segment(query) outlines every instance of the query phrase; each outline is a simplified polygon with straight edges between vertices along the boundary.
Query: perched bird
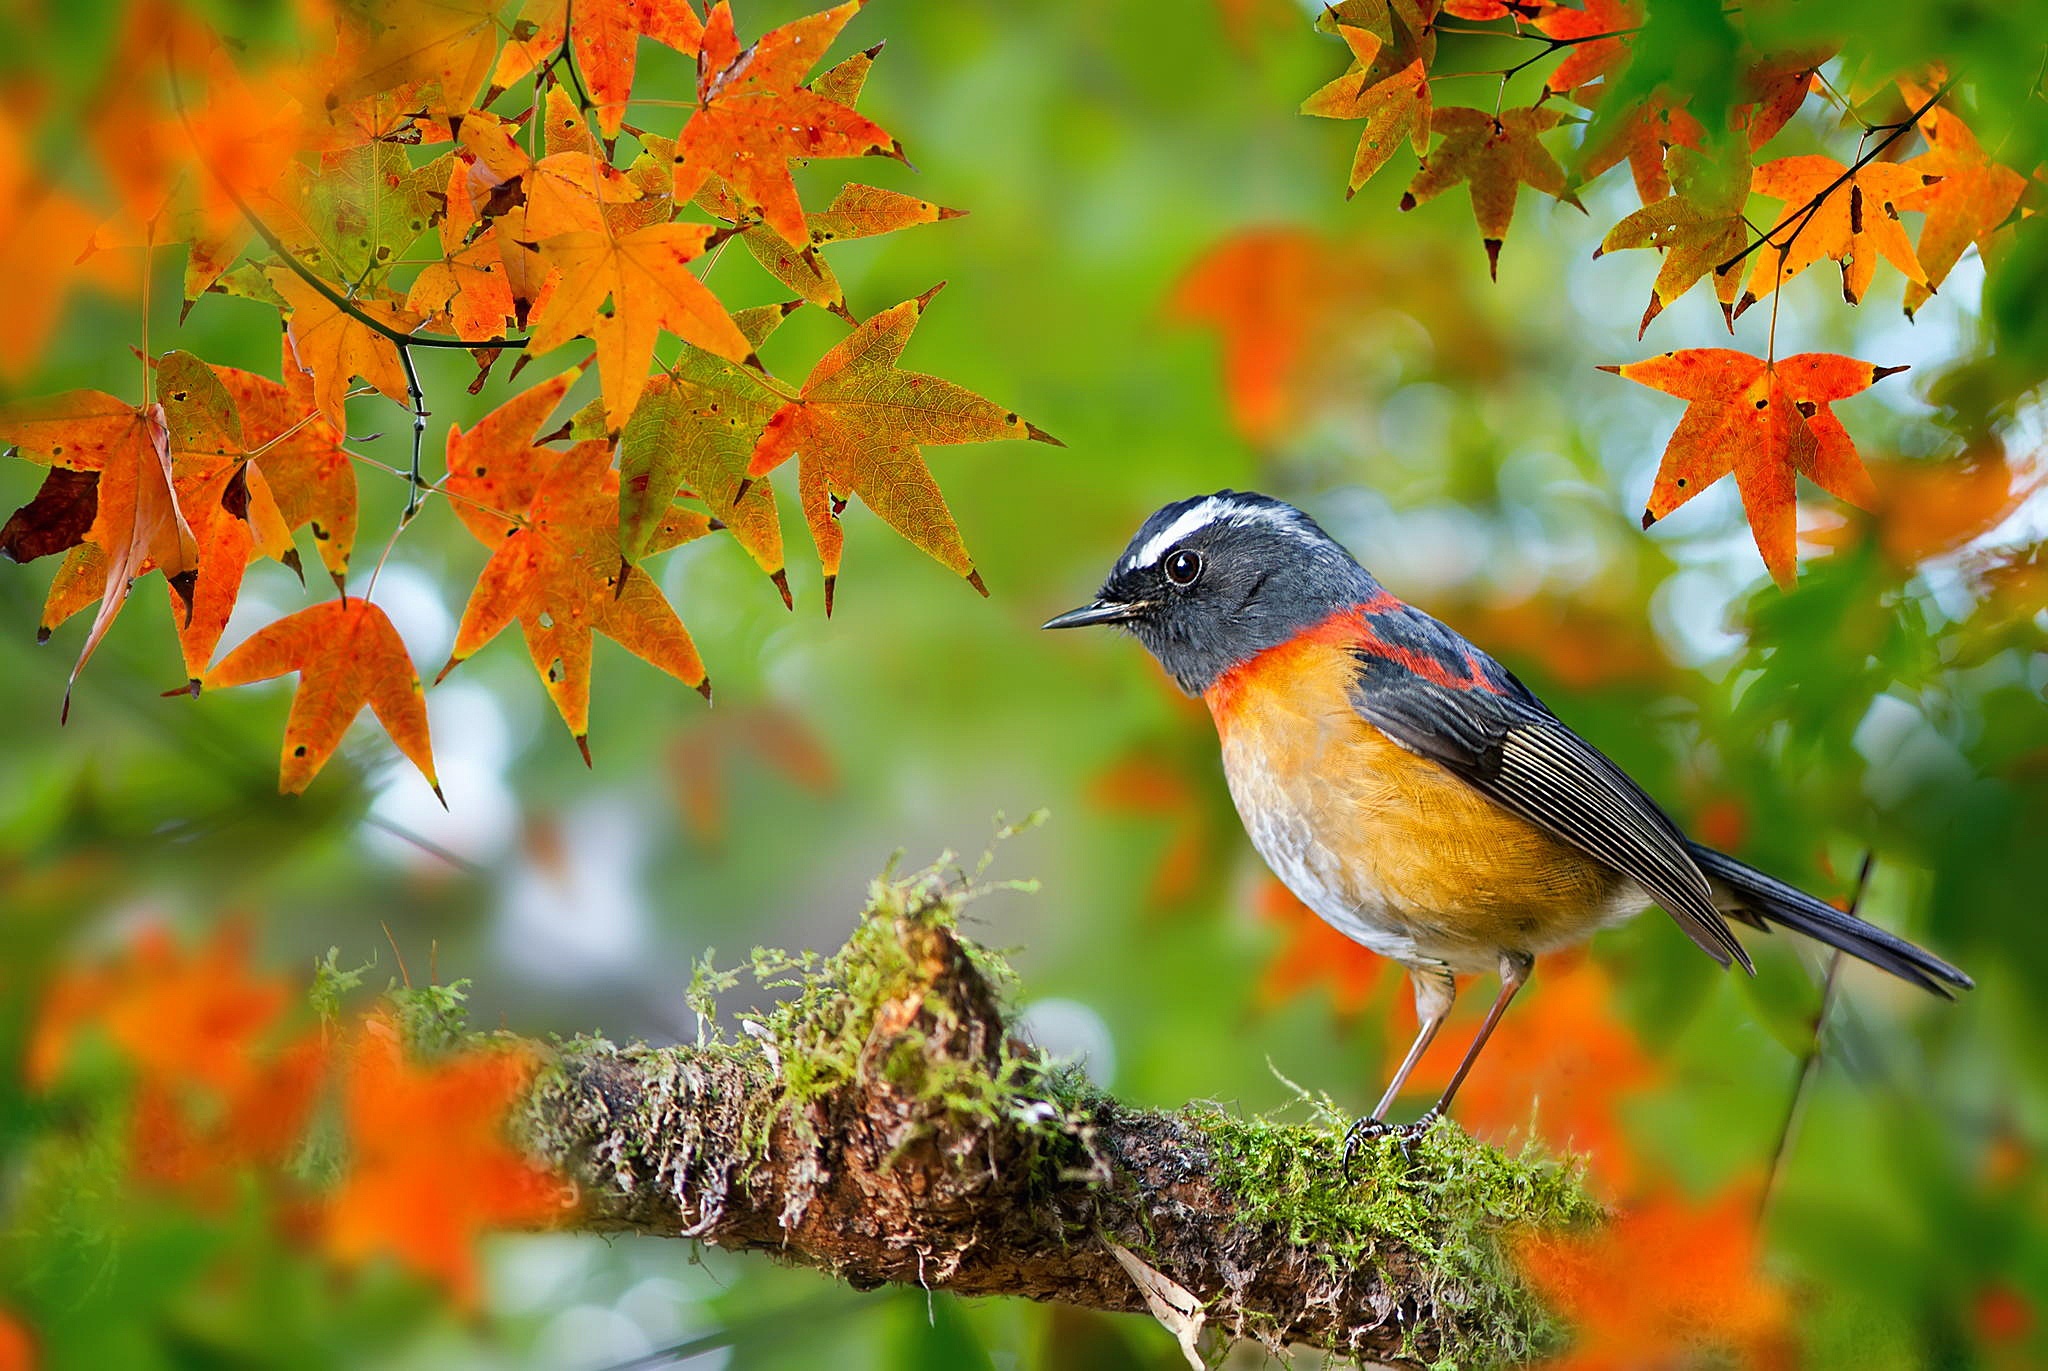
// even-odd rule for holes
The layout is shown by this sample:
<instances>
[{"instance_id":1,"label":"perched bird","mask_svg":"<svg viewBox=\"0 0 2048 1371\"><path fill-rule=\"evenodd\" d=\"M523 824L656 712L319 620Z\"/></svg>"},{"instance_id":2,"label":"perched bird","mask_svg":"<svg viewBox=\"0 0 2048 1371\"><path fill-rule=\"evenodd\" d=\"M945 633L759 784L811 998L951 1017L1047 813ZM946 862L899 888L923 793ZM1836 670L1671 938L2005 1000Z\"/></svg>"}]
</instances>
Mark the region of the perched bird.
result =
<instances>
[{"instance_id":1,"label":"perched bird","mask_svg":"<svg viewBox=\"0 0 2048 1371\"><path fill-rule=\"evenodd\" d=\"M1229 790L1255 848L1294 895L1342 933L1410 971L1420 1027L1376 1109L1347 1134L1346 1154L1373 1132L1419 1132L1444 1113L1538 955L1574 945L1657 904L1715 961L1755 970L1727 922L1791 928L1938 994L1973 984L1963 972L1918 947L1686 836L1638 784L1562 722L1512 673L1448 626L1396 598L1305 513L1277 499L1227 490L1163 506L1140 527L1091 604L1049 620L1046 629L1117 624L1134 634L1185 690L1207 702L1219 736ZM1414 1124L1389 1126L1385 1115L1453 1005L1454 974L1498 970L1501 990L1439 1101Z\"/></svg>"}]
</instances>

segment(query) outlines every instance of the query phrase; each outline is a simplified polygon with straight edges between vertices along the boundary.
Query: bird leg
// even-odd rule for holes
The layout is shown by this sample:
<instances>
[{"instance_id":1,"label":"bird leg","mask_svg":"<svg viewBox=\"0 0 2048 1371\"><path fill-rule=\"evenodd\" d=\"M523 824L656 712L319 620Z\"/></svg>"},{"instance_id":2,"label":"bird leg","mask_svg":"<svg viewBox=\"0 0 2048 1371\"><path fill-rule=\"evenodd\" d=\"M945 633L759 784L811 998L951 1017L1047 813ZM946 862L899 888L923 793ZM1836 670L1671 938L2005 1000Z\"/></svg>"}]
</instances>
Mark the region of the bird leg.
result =
<instances>
[{"instance_id":1,"label":"bird leg","mask_svg":"<svg viewBox=\"0 0 2048 1371\"><path fill-rule=\"evenodd\" d=\"M1347 1174L1351 1156L1365 1139L1396 1128L1383 1121L1408 1078L1447 1017L1455 1000L1456 984L1453 975L1441 965L1409 968L1418 1017L1418 1028L1415 1038L1371 1115L1355 1122L1346 1134L1344 1142L1344 1168Z\"/></svg>"},{"instance_id":2,"label":"bird leg","mask_svg":"<svg viewBox=\"0 0 2048 1371\"><path fill-rule=\"evenodd\" d=\"M1405 1142L1427 1131L1437 1120L1445 1116L1457 1092L1516 993L1527 980L1533 968L1533 957L1525 952L1503 951L1500 960L1501 989L1439 1100L1418 1119L1403 1125L1387 1125L1382 1118L1412 1065L1442 1021L1431 1023L1425 1018L1423 1030L1374 1115L1353 1125L1346 1135L1344 1149L1344 1169L1347 1175L1350 1159L1364 1139L1388 1132L1398 1133ZM1419 972L1415 974L1419 1013L1423 1011L1423 983Z\"/></svg>"}]
</instances>

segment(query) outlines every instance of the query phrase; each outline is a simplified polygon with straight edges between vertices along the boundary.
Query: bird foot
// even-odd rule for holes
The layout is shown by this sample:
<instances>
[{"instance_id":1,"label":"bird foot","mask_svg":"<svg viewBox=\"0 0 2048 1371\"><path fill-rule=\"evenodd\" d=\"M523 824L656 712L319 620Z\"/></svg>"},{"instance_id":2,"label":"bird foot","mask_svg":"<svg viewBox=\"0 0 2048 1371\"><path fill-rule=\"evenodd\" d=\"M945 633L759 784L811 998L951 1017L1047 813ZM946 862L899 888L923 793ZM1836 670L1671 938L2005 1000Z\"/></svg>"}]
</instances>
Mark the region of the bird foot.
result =
<instances>
[{"instance_id":1,"label":"bird foot","mask_svg":"<svg viewBox=\"0 0 2048 1371\"><path fill-rule=\"evenodd\" d=\"M1433 1107L1409 1123L1396 1124L1373 1118L1360 1118L1348 1129L1343 1140L1342 1173L1347 1182L1353 1156L1367 1140L1390 1135L1395 1137L1405 1158L1409 1157L1412 1142L1424 1134L1443 1116L1439 1109Z\"/></svg>"}]
</instances>

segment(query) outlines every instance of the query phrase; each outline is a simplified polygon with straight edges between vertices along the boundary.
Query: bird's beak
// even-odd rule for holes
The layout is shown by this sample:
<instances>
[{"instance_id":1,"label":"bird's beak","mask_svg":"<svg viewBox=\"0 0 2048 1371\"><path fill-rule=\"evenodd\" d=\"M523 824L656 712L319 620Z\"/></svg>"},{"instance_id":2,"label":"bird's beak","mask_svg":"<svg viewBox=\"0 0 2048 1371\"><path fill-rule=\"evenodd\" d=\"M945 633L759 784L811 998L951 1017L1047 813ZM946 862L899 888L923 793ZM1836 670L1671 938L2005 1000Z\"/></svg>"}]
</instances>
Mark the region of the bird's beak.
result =
<instances>
[{"instance_id":1,"label":"bird's beak","mask_svg":"<svg viewBox=\"0 0 2048 1371\"><path fill-rule=\"evenodd\" d=\"M1042 629L1063 629L1097 625L1126 623L1135 618L1145 606L1140 604L1099 600L1056 616L1042 625Z\"/></svg>"}]
</instances>

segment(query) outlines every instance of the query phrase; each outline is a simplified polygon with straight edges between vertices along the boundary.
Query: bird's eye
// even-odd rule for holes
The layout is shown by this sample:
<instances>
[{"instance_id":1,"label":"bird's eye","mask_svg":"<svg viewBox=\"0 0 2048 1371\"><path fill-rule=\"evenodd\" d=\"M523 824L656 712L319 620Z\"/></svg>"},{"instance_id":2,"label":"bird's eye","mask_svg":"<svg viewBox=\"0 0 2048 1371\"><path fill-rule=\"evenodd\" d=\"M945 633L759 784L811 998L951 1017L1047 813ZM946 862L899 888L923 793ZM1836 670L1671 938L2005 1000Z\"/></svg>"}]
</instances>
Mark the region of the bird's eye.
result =
<instances>
[{"instance_id":1,"label":"bird's eye","mask_svg":"<svg viewBox=\"0 0 2048 1371\"><path fill-rule=\"evenodd\" d=\"M1175 551L1168 557L1164 565L1165 574L1173 584L1184 587L1193 584L1202 569L1202 560L1199 554L1189 549L1184 548Z\"/></svg>"}]
</instances>

